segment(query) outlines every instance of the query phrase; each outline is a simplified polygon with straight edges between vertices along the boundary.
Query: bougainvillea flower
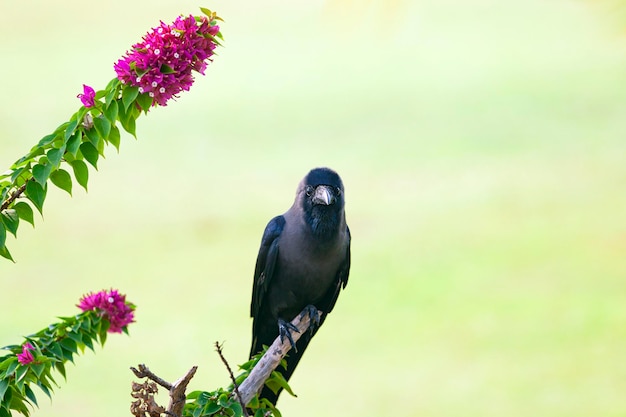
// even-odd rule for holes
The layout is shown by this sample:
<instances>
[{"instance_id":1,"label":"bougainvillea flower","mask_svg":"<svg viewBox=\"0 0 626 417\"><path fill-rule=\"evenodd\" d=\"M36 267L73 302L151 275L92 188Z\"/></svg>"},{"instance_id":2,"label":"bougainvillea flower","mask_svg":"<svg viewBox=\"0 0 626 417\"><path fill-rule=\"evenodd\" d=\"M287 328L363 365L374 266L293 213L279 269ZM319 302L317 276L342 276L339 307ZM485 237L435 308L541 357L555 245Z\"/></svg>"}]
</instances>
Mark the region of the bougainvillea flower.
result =
<instances>
[{"instance_id":1,"label":"bougainvillea flower","mask_svg":"<svg viewBox=\"0 0 626 417\"><path fill-rule=\"evenodd\" d=\"M118 79L127 85L138 87L140 93L146 93L153 98L153 106L158 105L165 106L168 100L182 91L188 91L194 81L192 70L204 75L208 60L210 62L217 44L215 36L219 35L219 26L205 17L197 19L190 15L186 17L180 16L170 25L161 22L159 26L151 29L143 38L142 42L135 44L114 66Z\"/></svg>"},{"instance_id":2,"label":"bougainvillea flower","mask_svg":"<svg viewBox=\"0 0 626 417\"><path fill-rule=\"evenodd\" d=\"M112 289L108 291L104 290L94 293L89 293L82 297L77 306L84 311L94 310L100 314L108 320L110 324L108 332L117 333L122 332L124 328L134 321L134 306L125 300L125 295L119 293L117 290Z\"/></svg>"},{"instance_id":3,"label":"bougainvillea flower","mask_svg":"<svg viewBox=\"0 0 626 417\"><path fill-rule=\"evenodd\" d=\"M28 342L22 346L22 353L18 354L17 355L18 362L23 365L26 365L31 363L34 361L34 357L31 352L34 348L31 343Z\"/></svg>"},{"instance_id":4,"label":"bougainvillea flower","mask_svg":"<svg viewBox=\"0 0 626 417\"><path fill-rule=\"evenodd\" d=\"M84 106L88 108L94 107L95 103L95 92L93 88L87 85L83 84L83 93L77 95L77 98L79 98Z\"/></svg>"}]
</instances>

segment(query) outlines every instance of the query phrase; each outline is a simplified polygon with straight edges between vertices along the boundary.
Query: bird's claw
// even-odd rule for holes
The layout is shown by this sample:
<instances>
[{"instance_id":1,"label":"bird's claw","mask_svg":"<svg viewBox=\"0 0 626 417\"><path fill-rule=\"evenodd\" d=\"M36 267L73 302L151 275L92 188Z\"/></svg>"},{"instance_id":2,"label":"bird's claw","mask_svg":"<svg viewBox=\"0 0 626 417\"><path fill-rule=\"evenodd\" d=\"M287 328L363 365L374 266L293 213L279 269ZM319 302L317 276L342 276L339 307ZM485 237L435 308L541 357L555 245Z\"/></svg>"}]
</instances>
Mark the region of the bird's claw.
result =
<instances>
[{"instance_id":1,"label":"bird's claw","mask_svg":"<svg viewBox=\"0 0 626 417\"><path fill-rule=\"evenodd\" d=\"M314 305L308 304L300 314L300 319L304 318L305 315L308 314L310 321L309 330L312 335L315 329L319 327L320 323L320 314L318 309Z\"/></svg>"},{"instance_id":2,"label":"bird's claw","mask_svg":"<svg viewBox=\"0 0 626 417\"><path fill-rule=\"evenodd\" d=\"M289 341L291 346L297 353L297 349L295 343L291 334L293 332L300 333L297 327L291 323L286 321L282 319L278 319L279 336L282 344L286 336Z\"/></svg>"}]
</instances>

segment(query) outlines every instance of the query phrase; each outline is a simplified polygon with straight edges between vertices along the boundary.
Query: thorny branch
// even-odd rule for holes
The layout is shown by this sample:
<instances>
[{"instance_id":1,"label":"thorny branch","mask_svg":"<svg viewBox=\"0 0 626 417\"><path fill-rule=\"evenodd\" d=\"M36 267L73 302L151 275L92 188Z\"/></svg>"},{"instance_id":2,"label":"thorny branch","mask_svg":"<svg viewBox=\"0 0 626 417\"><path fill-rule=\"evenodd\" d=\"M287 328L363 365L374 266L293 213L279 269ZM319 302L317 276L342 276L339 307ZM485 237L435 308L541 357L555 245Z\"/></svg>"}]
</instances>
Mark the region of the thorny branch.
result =
<instances>
[{"instance_id":1,"label":"thorny branch","mask_svg":"<svg viewBox=\"0 0 626 417\"><path fill-rule=\"evenodd\" d=\"M231 380L233 384L234 390L238 400L242 408L244 416L247 417L249 416L246 407L246 403L242 399L238 386L231 368L224 356L222 350L222 345L215 341L216 350L227 369L229 373Z\"/></svg>"}]
</instances>

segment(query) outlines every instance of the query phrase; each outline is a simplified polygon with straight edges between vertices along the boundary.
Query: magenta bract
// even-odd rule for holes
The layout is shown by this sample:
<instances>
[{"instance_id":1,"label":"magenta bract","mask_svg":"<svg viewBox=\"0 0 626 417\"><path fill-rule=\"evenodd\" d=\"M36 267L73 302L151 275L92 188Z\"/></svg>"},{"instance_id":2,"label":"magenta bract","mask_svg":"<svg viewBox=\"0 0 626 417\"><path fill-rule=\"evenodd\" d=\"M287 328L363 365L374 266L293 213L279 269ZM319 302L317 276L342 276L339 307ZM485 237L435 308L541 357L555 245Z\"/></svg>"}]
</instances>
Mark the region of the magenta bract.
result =
<instances>
[{"instance_id":1,"label":"magenta bract","mask_svg":"<svg viewBox=\"0 0 626 417\"><path fill-rule=\"evenodd\" d=\"M153 105L165 106L168 100L182 91L189 90L194 80L192 71L203 74L217 44L214 37L219 33L219 26L210 24L208 18L202 18L198 21L191 15L187 17L180 16L170 25L163 23L149 31L143 38L142 42L136 44L119 60L113 65L119 80L125 84L139 88L139 92L149 94L153 99Z\"/></svg>"},{"instance_id":2,"label":"magenta bract","mask_svg":"<svg viewBox=\"0 0 626 417\"><path fill-rule=\"evenodd\" d=\"M77 96L85 107L90 108L94 106L95 104L95 92L93 88L87 85L83 84L83 93L77 95Z\"/></svg>"},{"instance_id":3,"label":"magenta bract","mask_svg":"<svg viewBox=\"0 0 626 417\"><path fill-rule=\"evenodd\" d=\"M93 310L103 315L110 322L110 326L107 332L120 333L129 324L134 322L134 306L126 302L125 295L119 293L117 290L112 289L108 291L104 290L96 293L90 293L83 296L77 306L84 311Z\"/></svg>"},{"instance_id":4,"label":"magenta bract","mask_svg":"<svg viewBox=\"0 0 626 417\"><path fill-rule=\"evenodd\" d=\"M28 342L22 346L22 353L18 354L17 355L18 362L23 365L26 365L31 363L35 360L31 352L34 348L31 343Z\"/></svg>"}]
</instances>

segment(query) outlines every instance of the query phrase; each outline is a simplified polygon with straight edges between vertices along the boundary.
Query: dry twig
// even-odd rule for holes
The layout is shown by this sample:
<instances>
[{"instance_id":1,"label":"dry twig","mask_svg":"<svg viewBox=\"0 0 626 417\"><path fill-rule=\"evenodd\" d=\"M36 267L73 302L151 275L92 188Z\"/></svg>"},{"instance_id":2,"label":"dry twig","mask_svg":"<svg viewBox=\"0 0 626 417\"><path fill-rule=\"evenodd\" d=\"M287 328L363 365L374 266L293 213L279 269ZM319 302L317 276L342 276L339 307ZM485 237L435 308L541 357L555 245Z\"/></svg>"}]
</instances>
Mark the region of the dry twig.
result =
<instances>
[{"instance_id":1,"label":"dry twig","mask_svg":"<svg viewBox=\"0 0 626 417\"><path fill-rule=\"evenodd\" d=\"M147 378L157 384L169 390L170 402L166 410L155 402L153 397L154 393L133 395L140 403L134 402L131 406L131 413L133 410L140 412L144 407L150 417L156 417L161 414L150 414L150 409L154 412L158 411L173 417L181 417L186 399L185 391L187 386L197 370L197 366L192 367L185 375L177 380L173 383L169 383L152 372L145 365L140 364L137 369L132 367L129 369L139 378ZM147 414L137 414L133 413L136 417L143 417ZM142 396L147 397L143 404L141 402L143 398ZM133 386L133 393L135 393L135 383ZM156 384L154 386L155 391L156 393ZM136 385L140 387L141 383Z\"/></svg>"},{"instance_id":2,"label":"dry twig","mask_svg":"<svg viewBox=\"0 0 626 417\"><path fill-rule=\"evenodd\" d=\"M234 391L241 406L245 417L249 417L246 407L246 403L242 399L240 392L233 373L231 368L224 356L222 351L222 347L217 341L215 343L216 350L227 369L234 387Z\"/></svg>"}]
</instances>

